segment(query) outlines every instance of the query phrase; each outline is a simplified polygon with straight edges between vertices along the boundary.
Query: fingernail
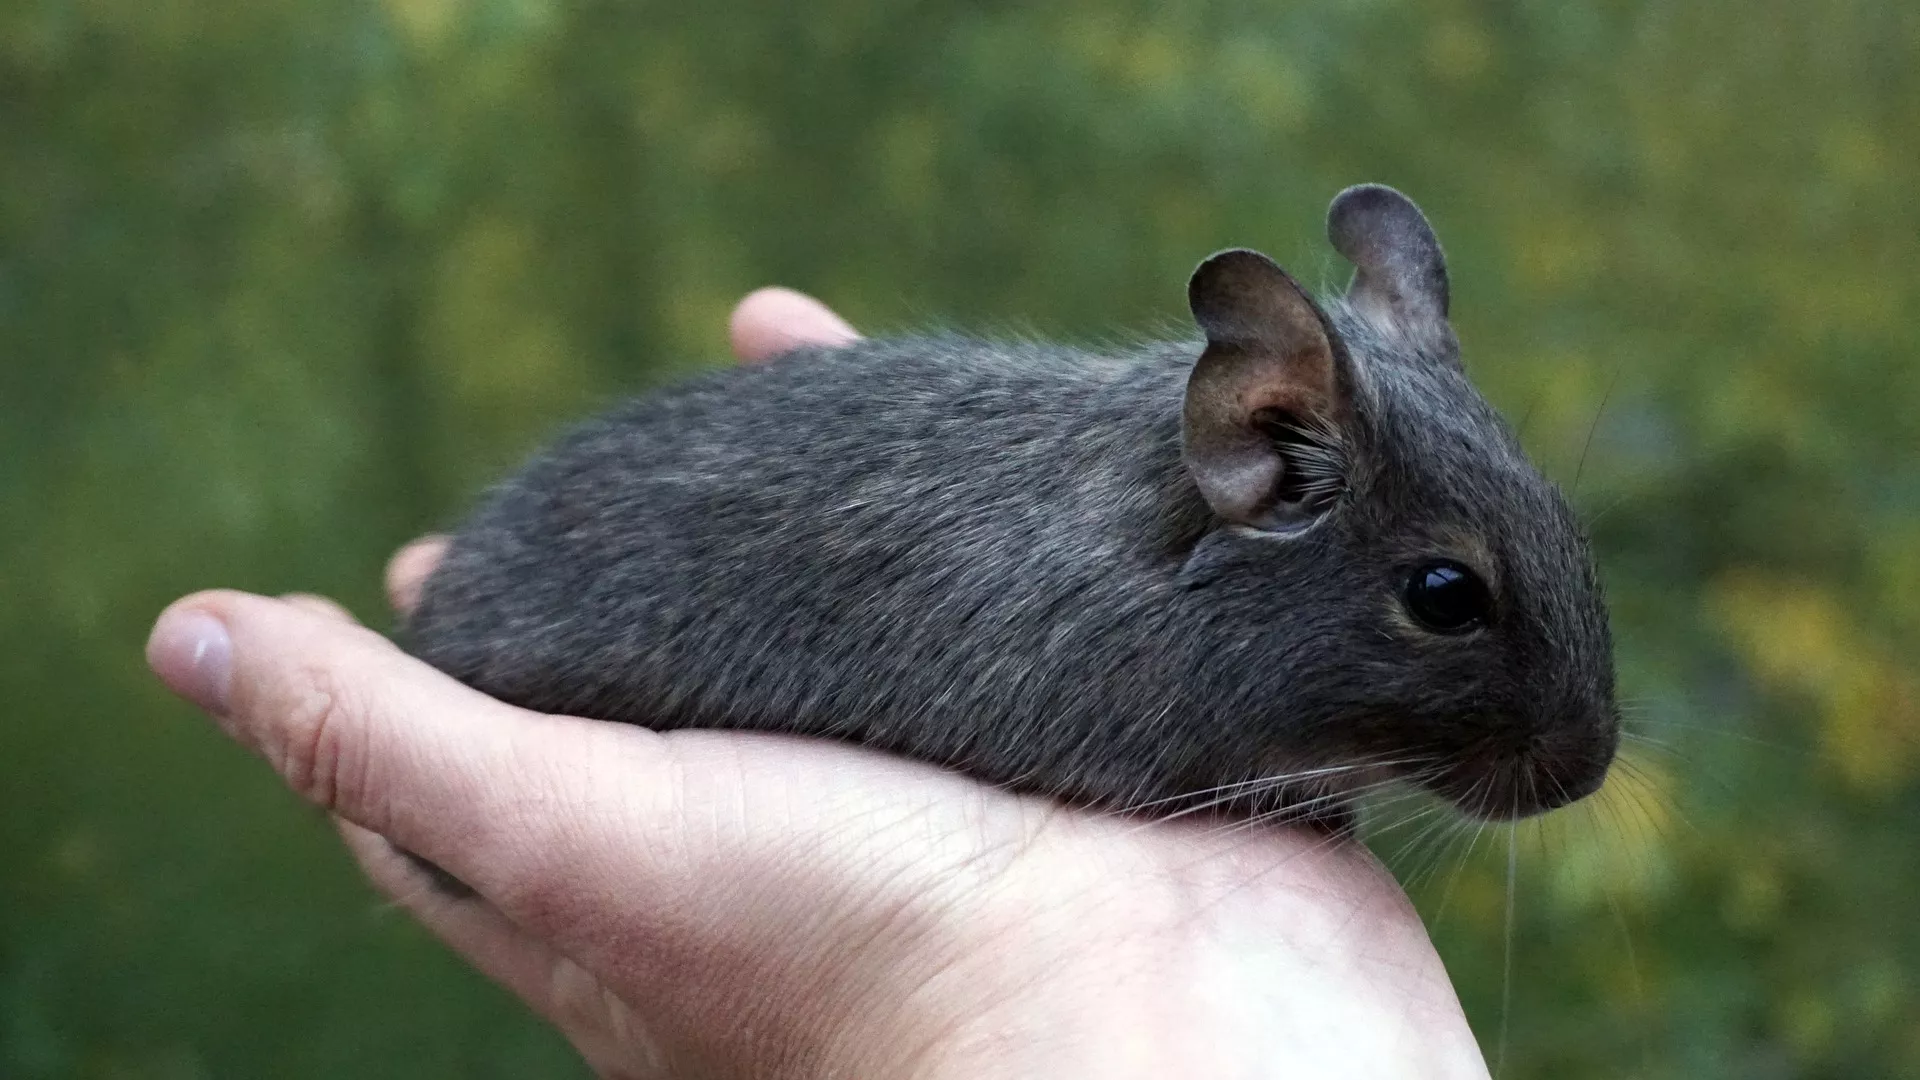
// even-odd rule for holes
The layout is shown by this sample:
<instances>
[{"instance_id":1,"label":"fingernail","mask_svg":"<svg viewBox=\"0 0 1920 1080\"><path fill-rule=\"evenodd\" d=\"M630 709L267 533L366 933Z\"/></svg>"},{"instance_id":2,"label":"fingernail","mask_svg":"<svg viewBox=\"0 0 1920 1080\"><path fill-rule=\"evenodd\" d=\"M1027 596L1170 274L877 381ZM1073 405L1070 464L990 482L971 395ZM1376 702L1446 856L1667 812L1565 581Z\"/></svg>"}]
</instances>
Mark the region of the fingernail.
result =
<instances>
[{"instance_id":1,"label":"fingernail","mask_svg":"<svg viewBox=\"0 0 1920 1080\"><path fill-rule=\"evenodd\" d=\"M224 715L227 708L231 682L232 645L227 630L221 621L206 612L190 609L165 611L156 624L146 648L149 666L173 692L215 715Z\"/></svg>"}]
</instances>

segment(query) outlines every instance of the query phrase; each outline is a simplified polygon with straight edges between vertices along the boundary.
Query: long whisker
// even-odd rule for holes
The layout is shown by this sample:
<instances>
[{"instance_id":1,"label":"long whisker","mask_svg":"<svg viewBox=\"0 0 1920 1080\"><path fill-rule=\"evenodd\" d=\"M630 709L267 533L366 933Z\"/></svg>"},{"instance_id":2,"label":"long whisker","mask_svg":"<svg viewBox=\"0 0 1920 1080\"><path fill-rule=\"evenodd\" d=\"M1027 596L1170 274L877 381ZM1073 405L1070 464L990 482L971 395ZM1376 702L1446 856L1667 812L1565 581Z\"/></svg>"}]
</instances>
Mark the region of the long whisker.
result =
<instances>
[{"instance_id":1,"label":"long whisker","mask_svg":"<svg viewBox=\"0 0 1920 1080\"><path fill-rule=\"evenodd\" d=\"M1244 793L1246 789L1263 787L1366 769L1388 767L1409 763L1416 759L1363 759L1358 761L1337 765L1320 767L1289 773L1264 775L1190 792L1181 792L1158 798L1128 804L1115 808L1112 812L1122 815L1131 815L1156 806L1214 795L1223 792Z\"/></svg>"},{"instance_id":2,"label":"long whisker","mask_svg":"<svg viewBox=\"0 0 1920 1080\"><path fill-rule=\"evenodd\" d=\"M1710 724L1690 723L1674 719L1662 718L1647 722L1658 728L1701 732L1722 738L1750 743L1768 749L1798 756L1817 751L1804 747L1798 747L1743 732L1733 731ZM1644 732L1635 732L1636 736L1647 737Z\"/></svg>"},{"instance_id":3,"label":"long whisker","mask_svg":"<svg viewBox=\"0 0 1920 1080\"><path fill-rule=\"evenodd\" d=\"M1581 478L1597 430L1618 380L1622 366L1621 362L1616 361L1599 406L1587 434L1577 466L1571 490L1575 496L1578 492Z\"/></svg>"},{"instance_id":4,"label":"long whisker","mask_svg":"<svg viewBox=\"0 0 1920 1080\"><path fill-rule=\"evenodd\" d=\"M1474 814L1477 820L1473 834L1466 848L1459 858L1442 896L1440 905L1435 916L1435 923L1444 917L1460 874L1473 854L1486 826L1486 816L1483 812ZM1477 800L1484 797L1478 794L1484 786L1487 796L1492 794L1493 774L1489 773L1474 784L1463 803L1474 805L1477 810L1484 811L1485 806Z\"/></svg>"},{"instance_id":5,"label":"long whisker","mask_svg":"<svg viewBox=\"0 0 1920 1080\"><path fill-rule=\"evenodd\" d=\"M1523 441L1531 419L1545 394L1545 383L1543 379L1535 388L1516 428L1516 438Z\"/></svg>"},{"instance_id":6,"label":"long whisker","mask_svg":"<svg viewBox=\"0 0 1920 1080\"><path fill-rule=\"evenodd\" d=\"M1603 874L1599 882L1604 897L1620 931L1624 954L1627 961L1636 1009L1643 1014L1649 1013L1646 989L1633 944L1632 935L1613 889ZM1640 1036L1643 1067L1646 1075L1653 1075L1651 1049L1645 1031L1641 1029ZM1587 807L1590 820L1598 823L1598 809L1590 802Z\"/></svg>"},{"instance_id":7,"label":"long whisker","mask_svg":"<svg viewBox=\"0 0 1920 1080\"><path fill-rule=\"evenodd\" d=\"M1409 891L1416 889L1425 890L1442 867L1466 831L1466 822L1456 815L1446 814L1440 816L1409 844L1409 850L1419 851L1417 867L1410 876L1408 884Z\"/></svg>"},{"instance_id":8,"label":"long whisker","mask_svg":"<svg viewBox=\"0 0 1920 1080\"><path fill-rule=\"evenodd\" d=\"M1222 829L1211 831L1206 835L1216 838L1238 834L1251 837L1259 827L1278 822L1299 821L1313 806L1330 801L1339 802L1368 796L1383 790L1390 790L1406 783L1417 783L1430 779L1438 770L1428 769L1415 772L1405 777L1390 777L1347 790L1332 792L1251 816ZM1236 887L1244 887L1295 858L1324 850L1347 839L1347 833L1330 831L1314 843L1296 852L1275 866ZM1402 794L1391 801L1398 801L1412 796Z\"/></svg>"},{"instance_id":9,"label":"long whisker","mask_svg":"<svg viewBox=\"0 0 1920 1080\"><path fill-rule=\"evenodd\" d=\"M1681 809L1677 803L1660 788L1637 762L1623 756L1620 760L1623 777L1628 781L1626 794L1641 817L1664 844L1671 845L1674 839L1661 824L1662 818L1655 815L1646 805L1649 800L1657 800L1673 819L1678 820L1697 836L1702 836L1700 831Z\"/></svg>"},{"instance_id":10,"label":"long whisker","mask_svg":"<svg viewBox=\"0 0 1920 1080\"><path fill-rule=\"evenodd\" d=\"M1630 502L1636 492L1626 492L1615 498L1605 506L1585 519L1585 528L1591 535L1601 522L1624 505Z\"/></svg>"},{"instance_id":11,"label":"long whisker","mask_svg":"<svg viewBox=\"0 0 1920 1080\"><path fill-rule=\"evenodd\" d=\"M1297 782L1414 763L1420 759L1389 759L1320 768L1238 782L1207 790L1218 794L1169 813L1152 817L1140 824L1140 830L1222 806L1241 799L1251 799ZM1362 790L1383 785L1390 781L1379 781L1358 789L1347 789L1311 800L1314 805L1322 805L1340 798L1347 798ZM1139 809L1197 797L1192 794L1182 794L1140 804L1126 812L1130 815L1138 814Z\"/></svg>"},{"instance_id":12,"label":"long whisker","mask_svg":"<svg viewBox=\"0 0 1920 1080\"><path fill-rule=\"evenodd\" d=\"M1299 821L1321 807L1350 800L1400 783L1400 779L1391 777L1351 789L1325 793L1253 815L1220 828L1213 835L1227 835L1280 821Z\"/></svg>"},{"instance_id":13,"label":"long whisker","mask_svg":"<svg viewBox=\"0 0 1920 1080\"><path fill-rule=\"evenodd\" d=\"M1394 831L1416 823L1425 822L1425 826L1417 833L1414 842L1426 836L1436 828L1442 827L1454 820L1447 807L1437 804L1424 807L1400 818L1389 824L1377 827L1369 836L1369 841L1383 838Z\"/></svg>"},{"instance_id":14,"label":"long whisker","mask_svg":"<svg viewBox=\"0 0 1920 1080\"><path fill-rule=\"evenodd\" d=\"M1320 798L1345 799L1402 783L1418 783L1432 779L1440 773L1438 764L1404 777L1392 777L1363 786L1351 792L1336 792ZM1345 834L1329 833L1316 842L1290 856L1286 859L1236 886L1214 902L1250 884L1295 858L1323 850L1346 840ZM1295 804L1254 816L1248 821L1232 827L1228 832L1250 829L1258 824L1285 819L1299 812L1299 805ZM1427 813L1440 813L1446 807L1435 805L1395 824L1400 826Z\"/></svg>"},{"instance_id":15,"label":"long whisker","mask_svg":"<svg viewBox=\"0 0 1920 1080\"><path fill-rule=\"evenodd\" d=\"M1507 1055L1512 996L1517 864L1517 830L1509 826L1508 833L1506 872L1506 891L1501 1014L1494 1073L1496 1080L1503 1075Z\"/></svg>"}]
</instances>

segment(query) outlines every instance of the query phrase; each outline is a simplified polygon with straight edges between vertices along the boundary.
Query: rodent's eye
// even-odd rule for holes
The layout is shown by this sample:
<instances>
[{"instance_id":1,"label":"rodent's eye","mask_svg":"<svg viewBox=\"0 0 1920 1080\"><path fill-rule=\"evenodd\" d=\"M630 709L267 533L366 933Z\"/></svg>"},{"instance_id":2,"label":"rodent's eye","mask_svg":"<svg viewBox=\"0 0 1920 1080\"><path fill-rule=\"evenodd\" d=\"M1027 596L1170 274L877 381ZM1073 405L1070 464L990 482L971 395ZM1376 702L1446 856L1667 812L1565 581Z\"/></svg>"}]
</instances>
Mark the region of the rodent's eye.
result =
<instances>
[{"instance_id":1,"label":"rodent's eye","mask_svg":"<svg viewBox=\"0 0 1920 1080\"><path fill-rule=\"evenodd\" d=\"M1491 614L1492 600L1490 591L1478 575L1462 564L1449 560L1436 560L1417 566L1405 585L1404 601L1409 612L1427 628L1440 633L1463 633L1483 625Z\"/></svg>"}]
</instances>

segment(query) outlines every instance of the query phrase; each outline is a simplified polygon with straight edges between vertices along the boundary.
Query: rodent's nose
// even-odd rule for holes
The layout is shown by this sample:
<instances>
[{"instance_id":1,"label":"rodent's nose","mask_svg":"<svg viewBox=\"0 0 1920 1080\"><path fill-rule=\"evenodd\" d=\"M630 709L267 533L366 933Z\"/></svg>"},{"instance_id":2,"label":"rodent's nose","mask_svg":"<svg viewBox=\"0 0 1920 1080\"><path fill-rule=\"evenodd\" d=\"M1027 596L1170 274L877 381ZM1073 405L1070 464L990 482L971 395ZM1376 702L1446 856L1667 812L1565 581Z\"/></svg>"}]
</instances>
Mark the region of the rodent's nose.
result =
<instances>
[{"instance_id":1,"label":"rodent's nose","mask_svg":"<svg viewBox=\"0 0 1920 1080\"><path fill-rule=\"evenodd\" d=\"M1617 754L1620 740L1620 726L1617 712L1609 704L1590 722L1563 728L1542 742L1538 751L1538 765L1552 789L1563 797L1542 809L1551 809L1592 795L1602 787Z\"/></svg>"}]
</instances>

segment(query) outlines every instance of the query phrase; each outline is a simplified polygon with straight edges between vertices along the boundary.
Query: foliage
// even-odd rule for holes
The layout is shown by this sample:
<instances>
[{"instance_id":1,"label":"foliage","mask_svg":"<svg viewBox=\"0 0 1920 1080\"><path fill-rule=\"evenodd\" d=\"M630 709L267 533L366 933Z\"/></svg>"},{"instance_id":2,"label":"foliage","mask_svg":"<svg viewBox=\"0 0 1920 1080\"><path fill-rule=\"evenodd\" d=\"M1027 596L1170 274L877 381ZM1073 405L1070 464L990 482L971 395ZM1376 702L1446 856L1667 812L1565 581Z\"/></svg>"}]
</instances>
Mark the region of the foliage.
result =
<instances>
[{"instance_id":1,"label":"foliage","mask_svg":"<svg viewBox=\"0 0 1920 1080\"><path fill-rule=\"evenodd\" d=\"M478 1076L578 1073L565 1046L366 894L320 822L154 686L138 656L149 618L173 595L208 584L333 592L372 615L378 569L391 547L439 524L556 423L724 353L724 313L748 287L775 280L814 290L873 330L928 322L1091 339L1177 324L1185 270L1214 247L1253 243L1328 286L1344 276L1318 236L1324 202L1345 183L1382 179L1420 198L1449 246L1469 366L1594 523L1640 739L1602 800L1519 829L1508 980L1505 833L1451 846L1382 818L1380 838L1423 905L1492 1057L1506 1034L1506 1077L1920 1076L1920 856L1920 475L1913 410L1920 397L1920 9L1890 0L1625 0L1146 4L1140 0L716 6L617 0L312 0L305 4L19 0L0 11L0 669L10 706L0 753L0 1074L19 1077Z\"/></svg>"}]
</instances>

